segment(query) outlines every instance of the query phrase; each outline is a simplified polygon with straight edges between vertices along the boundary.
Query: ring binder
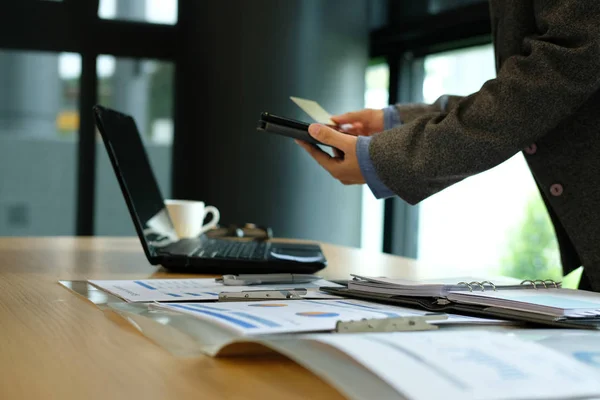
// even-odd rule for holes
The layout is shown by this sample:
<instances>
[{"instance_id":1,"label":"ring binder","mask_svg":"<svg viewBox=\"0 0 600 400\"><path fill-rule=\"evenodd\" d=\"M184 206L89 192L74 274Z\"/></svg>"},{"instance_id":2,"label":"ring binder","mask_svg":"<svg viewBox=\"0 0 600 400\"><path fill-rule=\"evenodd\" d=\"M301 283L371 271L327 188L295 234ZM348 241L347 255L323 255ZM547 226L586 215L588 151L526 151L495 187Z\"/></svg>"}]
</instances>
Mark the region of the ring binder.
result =
<instances>
[{"instance_id":1,"label":"ring binder","mask_svg":"<svg viewBox=\"0 0 600 400\"><path fill-rule=\"evenodd\" d=\"M561 287L561 282L557 282L553 280L549 279L543 280L540 279L536 280L524 280L519 284L522 285L530 284L534 289L538 289L538 285L542 285L546 290L550 284L552 286L555 288ZM474 281L470 282L462 281L457 283L458 286L463 285L468 286L469 292L473 292L474 286L479 286L481 289L481 291L485 291L485 285L491 286L493 291L497 291L496 285L492 282L487 280L480 282Z\"/></svg>"},{"instance_id":2,"label":"ring binder","mask_svg":"<svg viewBox=\"0 0 600 400\"><path fill-rule=\"evenodd\" d=\"M524 284L529 283L534 289L538 289L538 283L539 283L544 286L545 289L549 288L548 287L547 283L548 283L556 288L562 287L561 286L561 282L557 282L553 280L549 279L545 279L547 280L523 280L520 285L526 285Z\"/></svg>"},{"instance_id":3,"label":"ring binder","mask_svg":"<svg viewBox=\"0 0 600 400\"><path fill-rule=\"evenodd\" d=\"M551 289L556 290L561 288L561 282L550 279L539 279L535 278L524 280L508 277L499 277L495 279L490 276L486 279L474 277L430 279L419 281L397 278L374 277L351 275L352 279L347 282L347 292L362 292L366 294L404 296L416 299L431 298L450 298L450 296L467 296L471 299L478 298L492 298L499 297L501 291L510 296L515 291L522 290L527 292L531 289Z\"/></svg>"},{"instance_id":4,"label":"ring binder","mask_svg":"<svg viewBox=\"0 0 600 400\"><path fill-rule=\"evenodd\" d=\"M497 291L497 289L495 284L489 281L484 281L480 283L483 285L487 284L491 286L492 286L493 291Z\"/></svg>"},{"instance_id":5,"label":"ring binder","mask_svg":"<svg viewBox=\"0 0 600 400\"><path fill-rule=\"evenodd\" d=\"M463 282L458 282L457 285L466 285L469 289L470 292L473 292L473 286L478 285L483 293L485 290L485 285L491 286L493 291L497 291L496 285L493 282L485 280L487 281L478 282L474 281L470 282L461 281Z\"/></svg>"},{"instance_id":6,"label":"ring binder","mask_svg":"<svg viewBox=\"0 0 600 400\"><path fill-rule=\"evenodd\" d=\"M552 285L553 283L554 288L559 288L557 287L561 286L561 282L556 282L552 280L545 280L545 282L551 282Z\"/></svg>"}]
</instances>

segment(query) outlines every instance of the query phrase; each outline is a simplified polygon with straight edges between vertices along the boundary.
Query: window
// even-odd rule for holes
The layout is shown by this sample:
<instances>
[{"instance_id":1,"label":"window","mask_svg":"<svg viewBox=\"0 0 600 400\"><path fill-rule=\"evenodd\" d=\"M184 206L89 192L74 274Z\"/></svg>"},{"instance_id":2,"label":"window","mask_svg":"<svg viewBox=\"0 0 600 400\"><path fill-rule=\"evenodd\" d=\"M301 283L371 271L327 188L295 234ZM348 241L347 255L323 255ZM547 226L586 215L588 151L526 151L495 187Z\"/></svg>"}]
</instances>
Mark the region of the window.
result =
<instances>
[{"instance_id":1,"label":"window","mask_svg":"<svg viewBox=\"0 0 600 400\"><path fill-rule=\"evenodd\" d=\"M169 167L155 167L161 185L167 194L170 172L170 144L174 135L172 118L173 74L177 58L176 44L180 42L178 24L178 0L100 0L96 1L36 0L23 2L8 2L3 11L7 23L2 26L16 34L4 34L0 51L0 165L7 178L0 180L0 235L94 235L94 217L100 218L101 233L121 233L118 220L113 230L106 228L114 218L105 211L95 210L97 203L105 205L115 200L95 181L104 175L95 164L107 161L105 152L97 151L101 144L94 140L95 125L91 109L98 101L134 115L143 128L148 145L160 148L157 155L150 151L151 162L167 162ZM97 58L103 53L146 60L139 62L103 57ZM34 36L41 15L45 16L42 30L51 34ZM118 81L125 73L136 77L135 83ZM82 37L73 38L73 28L86 27ZM127 40L114 40L127 34ZM95 74L99 68L100 83ZM158 64L148 60L164 60ZM124 97L118 92L128 91ZM28 49L23 51L3 49Z\"/></svg>"},{"instance_id":2,"label":"window","mask_svg":"<svg viewBox=\"0 0 600 400\"><path fill-rule=\"evenodd\" d=\"M519 153L509 160L493 169L467 179L422 202L420 206L418 258L428 264L455 270L463 269L467 274L484 276L494 273L531 279L560 277L560 265L557 246L551 222L523 156ZM443 94L467 95L479 90L483 83L496 75L492 45L487 45L432 55L425 58L425 76L423 88L424 102L432 102Z\"/></svg>"},{"instance_id":3,"label":"window","mask_svg":"<svg viewBox=\"0 0 600 400\"><path fill-rule=\"evenodd\" d=\"M98 14L100 18L107 19L113 19L153 23L162 24L173 25L177 24L178 0L101 0L99 5Z\"/></svg>"},{"instance_id":4,"label":"window","mask_svg":"<svg viewBox=\"0 0 600 400\"><path fill-rule=\"evenodd\" d=\"M81 57L77 54L0 50L0 141L0 170L5 172L0 183L0 235L11 236L46 235L71 235L75 233L75 216L73 212L76 200L77 133L79 128L79 120L77 111L81 65Z\"/></svg>"},{"instance_id":5,"label":"window","mask_svg":"<svg viewBox=\"0 0 600 400\"><path fill-rule=\"evenodd\" d=\"M367 185L363 185L362 198L361 231L361 247L367 249L375 251L381 251L383 246L383 232L384 202L376 199ZM367 69L366 76L365 107L368 108L380 109L388 106L389 68L387 63L382 60L374 60Z\"/></svg>"},{"instance_id":6,"label":"window","mask_svg":"<svg viewBox=\"0 0 600 400\"><path fill-rule=\"evenodd\" d=\"M133 116L144 143L152 168L164 197L168 197L170 193L171 171L171 149L173 138L173 95L174 63L124 58L103 55L98 58L97 64L99 88L99 100L101 104ZM96 224L95 231L96 235L134 235L135 231L120 189L104 147L98 137L97 150L96 201L95 220Z\"/></svg>"}]
</instances>

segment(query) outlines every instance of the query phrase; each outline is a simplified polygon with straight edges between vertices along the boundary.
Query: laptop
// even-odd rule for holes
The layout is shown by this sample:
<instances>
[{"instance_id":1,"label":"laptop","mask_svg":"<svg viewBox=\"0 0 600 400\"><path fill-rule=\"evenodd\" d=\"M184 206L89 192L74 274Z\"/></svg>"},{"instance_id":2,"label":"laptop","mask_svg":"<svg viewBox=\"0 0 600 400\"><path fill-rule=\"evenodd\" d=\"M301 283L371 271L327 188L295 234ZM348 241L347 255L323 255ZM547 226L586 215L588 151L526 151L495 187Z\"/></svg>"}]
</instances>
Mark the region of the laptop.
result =
<instances>
[{"instance_id":1,"label":"laptop","mask_svg":"<svg viewBox=\"0 0 600 400\"><path fill-rule=\"evenodd\" d=\"M289 243L274 241L255 241L221 238L211 238L204 235L190 239L179 239L170 218L149 161L134 119L130 116L101 106L95 106L93 111L96 124L100 133L133 222L148 261L153 265L161 265L169 270L188 273L225 274L269 273L313 273L326 267L326 259L319 245L312 243Z\"/></svg>"}]
</instances>

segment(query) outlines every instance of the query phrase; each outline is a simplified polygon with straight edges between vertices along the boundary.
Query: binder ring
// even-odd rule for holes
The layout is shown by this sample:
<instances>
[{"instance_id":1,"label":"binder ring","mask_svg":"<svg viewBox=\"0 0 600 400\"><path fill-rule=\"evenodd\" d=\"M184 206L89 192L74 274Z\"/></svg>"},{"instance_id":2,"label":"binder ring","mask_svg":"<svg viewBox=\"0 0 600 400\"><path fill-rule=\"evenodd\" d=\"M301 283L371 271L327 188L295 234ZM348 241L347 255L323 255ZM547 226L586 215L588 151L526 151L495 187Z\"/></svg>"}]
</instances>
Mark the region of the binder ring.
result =
<instances>
[{"instance_id":1,"label":"binder ring","mask_svg":"<svg viewBox=\"0 0 600 400\"><path fill-rule=\"evenodd\" d=\"M523 280L520 285L528 284L533 285L534 289L538 289L538 285L542 285L546 290L549 286L553 286L554 288L558 288L561 286L561 282L557 282L553 280L549 279L544 280L538 279L540 280Z\"/></svg>"},{"instance_id":2,"label":"binder ring","mask_svg":"<svg viewBox=\"0 0 600 400\"><path fill-rule=\"evenodd\" d=\"M490 285L492 287L493 291L497 291L496 287L494 283L490 281L484 281L480 283L483 285L487 284Z\"/></svg>"},{"instance_id":3,"label":"binder ring","mask_svg":"<svg viewBox=\"0 0 600 400\"><path fill-rule=\"evenodd\" d=\"M560 282L557 282L553 280L548 279L548 280L543 281L545 282L549 282L552 286L553 284L554 288L558 288L560 284Z\"/></svg>"},{"instance_id":4,"label":"binder ring","mask_svg":"<svg viewBox=\"0 0 600 400\"><path fill-rule=\"evenodd\" d=\"M481 289L481 291L485 291L485 289L482 283L474 281L469 283L471 284L469 285L478 285Z\"/></svg>"},{"instance_id":5,"label":"binder ring","mask_svg":"<svg viewBox=\"0 0 600 400\"><path fill-rule=\"evenodd\" d=\"M539 282L543 285L546 290L547 288L547 286L545 281L543 280L535 280L535 282Z\"/></svg>"},{"instance_id":6,"label":"binder ring","mask_svg":"<svg viewBox=\"0 0 600 400\"><path fill-rule=\"evenodd\" d=\"M464 282L460 282L456 285L466 285L471 293L473 291L472 288L471 284L469 284L469 283L462 281Z\"/></svg>"},{"instance_id":7,"label":"binder ring","mask_svg":"<svg viewBox=\"0 0 600 400\"><path fill-rule=\"evenodd\" d=\"M537 285L536 285L535 281L531 280L525 280L521 282L521 286L522 285L526 283L529 283L535 288L533 289L537 289Z\"/></svg>"}]
</instances>

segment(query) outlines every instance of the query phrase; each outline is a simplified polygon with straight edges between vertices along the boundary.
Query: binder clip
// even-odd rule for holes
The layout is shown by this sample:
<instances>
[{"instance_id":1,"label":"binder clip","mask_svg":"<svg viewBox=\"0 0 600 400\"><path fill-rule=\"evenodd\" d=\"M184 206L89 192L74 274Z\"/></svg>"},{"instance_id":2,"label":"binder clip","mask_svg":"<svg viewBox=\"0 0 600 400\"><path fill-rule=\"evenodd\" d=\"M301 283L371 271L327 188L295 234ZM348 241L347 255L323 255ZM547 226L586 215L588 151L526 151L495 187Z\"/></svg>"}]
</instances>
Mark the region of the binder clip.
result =
<instances>
[{"instance_id":1,"label":"binder clip","mask_svg":"<svg viewBox=\"0 0 600 400\"><path fill-rule=\"evenodd\" d=\"M233 301L243 301L288 300L297 300L302 299L307 293L307 289L289 289L285 290L255 290L235 292L220 292L218 300L222 302Z\"/></svg>"},{"instance_id":2,"label":"binder clip","mask_svg":"<svg viewBox=\"0 0 600 400\"><path fill-rule=\"evenodd\" d=\"M337 333L354 333L377 332L395 332L437 330L438 326L430 324L427 321L446 320L448 315L442 314L432 314L430 315L420 316L400 317L380 319L365 319L358 321L337 321L335 331Z\"/></svg>"}]
</instances>

